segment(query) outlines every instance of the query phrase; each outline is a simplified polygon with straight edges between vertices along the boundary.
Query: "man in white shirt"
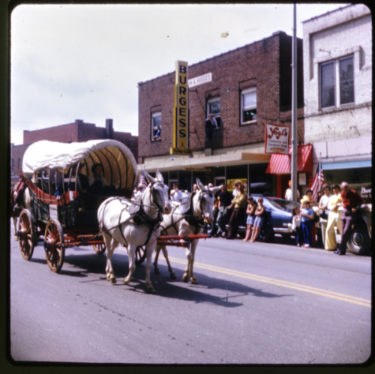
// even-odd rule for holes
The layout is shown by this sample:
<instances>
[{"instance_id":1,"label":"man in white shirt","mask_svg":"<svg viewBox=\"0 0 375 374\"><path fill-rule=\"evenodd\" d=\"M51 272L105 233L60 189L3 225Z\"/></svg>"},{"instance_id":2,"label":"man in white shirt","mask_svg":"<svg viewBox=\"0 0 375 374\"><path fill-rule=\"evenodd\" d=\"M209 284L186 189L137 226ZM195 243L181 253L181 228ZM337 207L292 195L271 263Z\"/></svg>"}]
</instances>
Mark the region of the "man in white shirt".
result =
<instances>
[{"instance_id":1,"label":"man in white shirt","mask_svg":"<svg viewBox=\"0 0 375 374\"><path fill-rule=\"evenodd\" d=\"M177 184L175 183L173 183L173 186L170 195L171 202L172 201L182 202L183 198L182 192L179 189Z\"/></svg>"}]
</instances>

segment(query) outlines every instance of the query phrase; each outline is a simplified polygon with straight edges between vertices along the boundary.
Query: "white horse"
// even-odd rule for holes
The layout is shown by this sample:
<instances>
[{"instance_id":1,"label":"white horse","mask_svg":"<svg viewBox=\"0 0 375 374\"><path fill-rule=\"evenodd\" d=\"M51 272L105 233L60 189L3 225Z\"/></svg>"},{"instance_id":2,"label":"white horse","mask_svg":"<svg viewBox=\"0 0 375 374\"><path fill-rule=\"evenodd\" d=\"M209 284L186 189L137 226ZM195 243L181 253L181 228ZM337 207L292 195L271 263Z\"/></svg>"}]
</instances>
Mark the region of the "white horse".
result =
<instances>
[{"instance_id":1,"label":"white horse","mask_svg":"<svg viewBox=\"0 0 375 374\"><path fill-rule=\"evenodd\" d=\"M31 197L30 192L28 187L26 187L24 192L23 197L18 206L19 207L15 207L15 203L14 200L16 192L17 189L22 180L18 180L20 181L16 183L16 185L11 188L11 216L13 220L14 228L14 237L17 242L19 240L17 234L17 220L21 211L24 209L29 209L27 210L31 211Z\"/></svg>"},{"instance_id":2,"label":"white horse","mask_svg":"<svg viewBox=\"0 0 375 374\"><path fill-rule=\"evenodd\" d=\"M129 260L129 273L124 279L124 284L129 284L135 269L135 254L137 247L145 246L147 255L146 272L146 279L145 283L148 291L154 293L155 290L150 281L150 271L152 264L152 257L160 231L159 225L162 219L162 214L170 212L172 208L168 199L168 187L164 184L164 180L161 173L157 170L156 178L152 178L147 172L143 171L144 178L149 184L141 196L134 202L124 198L116 197L112 197L104 201L100 206L98 210L98 217L99 227L103 232L104 243L107 249L106 279L114 283L116 282L111 260L114 250L119 243L123 244L127 249Z\"/></svg>"},{"instance_id":3,"label":"white horse","mask_svg":"<svg viewBox=\"0 0 375 374\"><path fill-rule=\"evenodd\" d=\"M170 214L164 215L161 225L162 230L160 235L179 235L202 234L204 224L213 223L213 206L215 199L214 194L222 187L220 186L207 189L197 177L198 191L191 196L190 207L189 211L182 213L174 204L174 209ZM195 239L190 241L190 247L185 249L187 260L187 264L182 280L187 283L190 280L192 284L197 284L197 281L193 274L193 268L196 248L200 239ZM167 262L171 278L175 280L175 275L168 259L168 253L165 245L157 245L154 263L154 271L157 275L159 271L157 264L160 251L161 249Z\"/></svg>"}]
</instances>

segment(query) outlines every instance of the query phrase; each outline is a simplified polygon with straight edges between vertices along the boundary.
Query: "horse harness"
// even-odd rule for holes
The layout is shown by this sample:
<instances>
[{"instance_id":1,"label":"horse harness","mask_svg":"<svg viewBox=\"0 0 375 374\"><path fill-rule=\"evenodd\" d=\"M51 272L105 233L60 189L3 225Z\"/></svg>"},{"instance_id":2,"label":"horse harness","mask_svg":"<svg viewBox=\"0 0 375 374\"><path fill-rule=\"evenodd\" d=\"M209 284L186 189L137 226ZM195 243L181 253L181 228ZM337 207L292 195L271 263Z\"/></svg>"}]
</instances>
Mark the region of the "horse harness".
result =
<instances>
[{"instance_id":1,"label":"horse harness","mask_svg":"<svg viewBox=\"0 0 375 374\"><path fill-rule=\"evenodd\" d=\"M125 207L121 211L119 215L119 223L111 228L109 229L102 228L101 232L108 232L115 228L120 227L121 225L133 220L133 223L137 225L144 225L149 228L147 237L145 242L142 246L147 245L151 237L153 231L155 231L159 226L163 218L161 210L164 209L155 203L158 208L158 214L156 218L150 218L144 210L144 205L142 201L139 204L135 203L140 207L138 211L134 214L130 213L130 215L125 221L120 221L124 211L128 212L129 205L125 204ZM114 200L119 200L121 201L126 200L127 203L129 200L122 198L114 198L106 200L106 205L103 209L103 216L108 203ZM123 239L127 246L128 244L121 229L120 231ZM154 182L151 186L156 183L162 183L160 182ZM150 204L151 202L151 195L150 197ZM153 189L152 192L153 195Z\"/></svg>"},{"instance_id":2,"label":"horse harness","mask_svg":"<svg viewBox=\"0 0 375 374\"><path fill-rule=\"evenodd\" d=\"M192 202L195 194L193 193L191 196L190 207L187 213L184 215L178 220L174 222L173 221L173 213L172 216L172 223L169 227L168 225L165 229L162 225L162 233L167 236L167 230L171 227L175 228L176 234L178 234L178 230L176 226L177 223L183 219L185 219L189 224L191 226L195 227L194 234L196 235L204 225L204 222L202 217L198 218L194 215ZM202 197L201 195L199 199L199 204L201 212L203 212L203 208ZM210 197L212 197L212 192L208 191Z\"/></svg>"}]
</instances>

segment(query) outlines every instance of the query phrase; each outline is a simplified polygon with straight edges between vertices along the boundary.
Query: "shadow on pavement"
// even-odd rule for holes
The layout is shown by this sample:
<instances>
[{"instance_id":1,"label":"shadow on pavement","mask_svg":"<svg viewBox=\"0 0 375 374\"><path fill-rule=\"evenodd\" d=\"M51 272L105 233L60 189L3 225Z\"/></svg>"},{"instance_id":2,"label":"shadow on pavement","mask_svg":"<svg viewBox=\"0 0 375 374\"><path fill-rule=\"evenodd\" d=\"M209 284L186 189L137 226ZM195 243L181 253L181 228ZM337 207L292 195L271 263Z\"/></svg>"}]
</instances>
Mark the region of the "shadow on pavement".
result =
<instances>
[{"instance_id":1,"label":"shadow on pavement","mask_svg":"<svg viewBox=\"0 0 375 374\"><path fill-rule=\"evenodd\" d=\"M195 275L199 284L195 285L183 282L182 278L184 271L179 269L174 269L177 279L173 280L170 279L168 269L166 265L159 264L160 274L154 274L153 267L151 271L151 280L156 290L156 296L191 301L195 303L211 303L225 307L238 307L243 305L243 303L233 301L234 298L249 296L272 298L291 296L290 294L278 294L265 292L260 289L251 287L235 282L222 279L208 277L202 273L195 271ZM101 276L97 279L92 279L91 282L104 281L105 277L106 256L86 253L81 255L76 253L70 256L68 251L65 256L65 262L59 274L62 275L83 278L97 274ZM125 291L132 291L145 292L145 277L146 269L144 263L136 268L130 285L123 285L123 279L128 273L128 259L127 255L119 254L115 252L112 258L112 262L117 281L113 286L121 288ZM208 290L222 290L227 291L225 296L221 297L206 293ZM69 264L69 269L63 269ZM76 271L72 270L71 267L75 267Z\"/></svg>"}]
</instances>

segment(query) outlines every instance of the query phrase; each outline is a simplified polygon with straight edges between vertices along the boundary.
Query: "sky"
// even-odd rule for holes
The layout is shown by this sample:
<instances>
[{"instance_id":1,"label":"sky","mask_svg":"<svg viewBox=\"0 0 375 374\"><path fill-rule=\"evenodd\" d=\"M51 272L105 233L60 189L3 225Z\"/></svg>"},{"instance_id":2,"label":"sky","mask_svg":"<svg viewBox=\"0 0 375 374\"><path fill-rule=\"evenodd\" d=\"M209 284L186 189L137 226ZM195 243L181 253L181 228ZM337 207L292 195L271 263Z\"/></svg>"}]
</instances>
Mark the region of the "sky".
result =
<instances>
[{"instance_id":1,"label":"sky","mask_svg":"<svg viewBox=\"0 0 375 374\"><path fill-rule=\"evenodd\" d=\"M114 130L138 134L138 83L175 71L175 61L180 60L193 64L264 38L279 30L284 31L289 35L293 35L293 4L201 4L169 5L165 4L83 5L19 5L11 12L11 143L23 144L23 131L40 129L74 122L77 118L104 128L107 117L113 119ZM343 3L297 4L297 37L303 38L303 21L347 5Z\"/></svg>"}]
</instances>

